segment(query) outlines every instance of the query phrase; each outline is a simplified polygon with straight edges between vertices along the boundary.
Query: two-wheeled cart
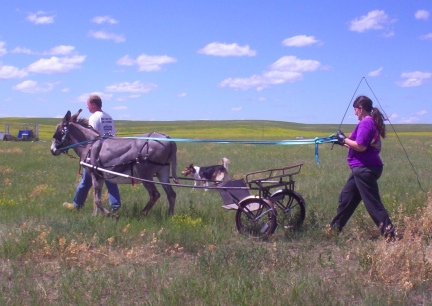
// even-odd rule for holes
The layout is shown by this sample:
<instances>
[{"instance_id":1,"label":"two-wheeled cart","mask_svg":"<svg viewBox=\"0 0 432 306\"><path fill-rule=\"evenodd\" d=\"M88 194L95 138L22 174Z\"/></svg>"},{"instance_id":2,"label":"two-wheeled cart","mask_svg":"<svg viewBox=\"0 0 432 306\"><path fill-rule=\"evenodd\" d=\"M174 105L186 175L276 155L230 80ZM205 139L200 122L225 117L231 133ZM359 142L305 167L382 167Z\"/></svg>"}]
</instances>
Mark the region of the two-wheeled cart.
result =
<instances>
[{"instance_id":1,"label":"two-wheeled cart","mask_svg":"<svg viewBox=\"0 0 432 306\"><path fill-rule=\"evenodd\" d=\"M247 236L264 239L273 234L278 225L294 230L300 227L305 219L306 205L305 201L301 195L295 191L295 182L292 177L299 173L303 164L298 164L281 168L258 171L247 173L244 179L234 180L230 180L225 183L219 184L218 189L225 204L223 207L229 209L236 209L236 226L239 232ZM253 195L249 194L251 190L258 191Z\"/></svg>"},{"instance_id":2,"label":"two-wheeled cart","mask_svg":"<svg viewBox=\"0 0 432 306\"><path fill-rule=\"evenodd\" d=\"M244 179L222 181L218 181L214 186L199 186L166 183L151 181L121 173L115 172L95 166L81 161L80 164L98 171L110 173L110 174L129 178L133 180L163 185L169 185L179 187L217 189L222 197L224 204L223 208L236 210L236 226L239 232L248 236L258 238L266 238L274 233L278 225L280 225L287 229L296 230L304 223L306 208L305 210L306 203L302 196L294 190L295 186L294 175L299 174L303 164L299 164L273 169L264 170L247 173ZM250 191L257 191L255 195L250 195Z\"/></svg>"}]
</instances>

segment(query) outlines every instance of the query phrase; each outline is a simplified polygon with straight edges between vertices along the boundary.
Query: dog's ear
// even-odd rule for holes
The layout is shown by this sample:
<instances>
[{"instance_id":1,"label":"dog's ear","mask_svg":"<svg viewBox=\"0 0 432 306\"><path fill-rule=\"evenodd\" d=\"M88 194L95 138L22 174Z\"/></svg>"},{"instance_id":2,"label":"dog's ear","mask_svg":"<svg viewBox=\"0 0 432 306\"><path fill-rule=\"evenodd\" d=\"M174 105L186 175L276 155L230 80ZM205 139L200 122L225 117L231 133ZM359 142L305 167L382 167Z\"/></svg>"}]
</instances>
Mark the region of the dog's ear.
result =
<instances>
[{"instance_id":1,"label":"dog's ear","mask_svg":"<svg viewBox=\"0 0 432 306\"><path fill-rule=\"evenodd\" d=\"M193 168L194 167L192 163L191 165L190 163L189 168Z\"/></svg>"}]
</instances>

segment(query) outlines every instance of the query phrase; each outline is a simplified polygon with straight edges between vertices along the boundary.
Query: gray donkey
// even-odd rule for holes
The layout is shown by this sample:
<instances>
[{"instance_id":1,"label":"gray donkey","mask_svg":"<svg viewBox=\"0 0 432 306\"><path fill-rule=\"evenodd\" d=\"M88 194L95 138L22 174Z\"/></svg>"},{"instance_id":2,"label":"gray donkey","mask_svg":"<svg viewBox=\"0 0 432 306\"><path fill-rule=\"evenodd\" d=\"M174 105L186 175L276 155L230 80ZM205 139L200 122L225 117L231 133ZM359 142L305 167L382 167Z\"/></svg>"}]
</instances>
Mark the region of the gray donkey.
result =
<instances>
[{"instance_id":1,"label":"gray donkey","mask_svg":"<svg viewBox=\"0 0 432 306\"><path fill-rule=\"evenodd\" d=\"M159 198L160 194L152 179L156 175L167 195L169 206L168 214L173 214L176 198L176 194L170 183L170 164L173 180L178 184L177 169L177 147L175 142L169 141L169 136L156 132L144 134L142 139L122 138L103 135L88 125L88 120L82 118L78 119L81 109L71 117L71 111L67 112L61 123L57 125L51 146L51 152L55 157L68 151L71 147L79 157L81 162L94 166L87 169L91 171L94 193L94 206L93 215L97 216L98 210L107 215L113 214L101 204L101 191L105 180L120 184L134 184L133 177L142 179L142 183L149 193L149 201L139 214L142 216L147 214ZM109 172L100 171L96 168L105 169ZM122 176L114 173L125 174Z\"/></svg>"}]
</instances>

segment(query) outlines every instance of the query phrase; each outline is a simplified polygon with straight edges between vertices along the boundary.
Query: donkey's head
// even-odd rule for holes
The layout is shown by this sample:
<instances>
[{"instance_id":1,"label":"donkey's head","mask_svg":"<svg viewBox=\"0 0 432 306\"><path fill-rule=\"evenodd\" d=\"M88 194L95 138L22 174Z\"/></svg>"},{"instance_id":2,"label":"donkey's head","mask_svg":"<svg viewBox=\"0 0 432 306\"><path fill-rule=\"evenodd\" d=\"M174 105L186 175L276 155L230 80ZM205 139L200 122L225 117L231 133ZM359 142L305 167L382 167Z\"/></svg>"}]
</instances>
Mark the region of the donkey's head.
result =
<instances>
[{"instance_id":1,"label":"donkey's head","mask_svg":"<svg viewBox=\"0 0 432 306\"><path fill-rule=\"evenodd\" d=\"M78 115L81 113L82 109L79 109L77 113L71 116L71 112L68 111L60 123L56 127L55 134L54 132L51 148L50 147L51 152L54 156L58 156L63 152L62 148L70 144L69 129L69 122L77 122Z\"/></svg>"}]
</instances>

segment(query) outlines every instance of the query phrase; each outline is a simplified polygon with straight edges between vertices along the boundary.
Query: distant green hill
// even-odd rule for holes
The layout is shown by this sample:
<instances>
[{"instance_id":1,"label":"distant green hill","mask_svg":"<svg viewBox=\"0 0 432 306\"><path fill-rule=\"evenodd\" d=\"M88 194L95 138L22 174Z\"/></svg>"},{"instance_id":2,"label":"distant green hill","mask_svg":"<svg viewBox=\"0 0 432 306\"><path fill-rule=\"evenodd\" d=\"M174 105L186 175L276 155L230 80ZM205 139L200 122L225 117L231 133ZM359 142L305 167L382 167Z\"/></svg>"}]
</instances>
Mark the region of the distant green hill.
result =
<instances>
[{"instance_id":1,"label":"distant green hill","mask_svg":"<svg viewBox=\"0 0 432 306\"><path fill-rule=\"evenodd\" d=\"M148 132L156 131L164 133L174 138L224 139L292 139L298 137L312 138L317 137L324 137L336 132L338 128L339 124L306 124L278 121L254 120L226 120L180 121L138 121L116 120L117 136L136 136ZM42 140L51 140L56 125L61 121L57 118L0 118L0 131L4 131L6 123L10 125L10 132L13 136L17 135L19 129L22 129L25 124L39 124L39 138ZM410 135L423 136L432 136L432 124L396 124L392 126L387 124L388 137L394 136L393 127L400 136ZM355 125L342 125L342 129L345 133L349 133L353 129Z\"/></svg>"}]
</instances>

